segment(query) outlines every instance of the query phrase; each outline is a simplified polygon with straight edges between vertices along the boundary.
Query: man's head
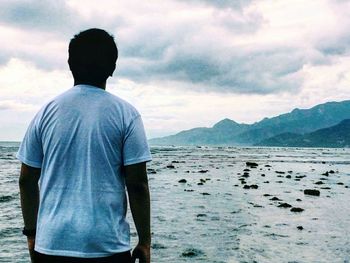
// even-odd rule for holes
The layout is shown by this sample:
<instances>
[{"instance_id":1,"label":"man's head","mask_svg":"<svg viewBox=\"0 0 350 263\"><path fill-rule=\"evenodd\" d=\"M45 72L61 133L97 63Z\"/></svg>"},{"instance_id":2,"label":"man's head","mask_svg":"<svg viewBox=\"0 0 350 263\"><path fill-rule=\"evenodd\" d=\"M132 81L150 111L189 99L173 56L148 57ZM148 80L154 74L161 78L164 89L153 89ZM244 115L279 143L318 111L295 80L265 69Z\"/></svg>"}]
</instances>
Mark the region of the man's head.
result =
<instances>
[{"instance_id":1,"label":"man's head","mask_svg":"<svg viewBox=\"0 0 350 263\"><path fill-rule=\"evenodd\" d=\"M69 46L69 57L68 61L70 69L76 82L90 84L100 84L106 82L107 78L113 74L118 56L118 50L113 37L104 30L94 28L83 31L76 35L71 40Z\"/></svg>"}]
</instances>

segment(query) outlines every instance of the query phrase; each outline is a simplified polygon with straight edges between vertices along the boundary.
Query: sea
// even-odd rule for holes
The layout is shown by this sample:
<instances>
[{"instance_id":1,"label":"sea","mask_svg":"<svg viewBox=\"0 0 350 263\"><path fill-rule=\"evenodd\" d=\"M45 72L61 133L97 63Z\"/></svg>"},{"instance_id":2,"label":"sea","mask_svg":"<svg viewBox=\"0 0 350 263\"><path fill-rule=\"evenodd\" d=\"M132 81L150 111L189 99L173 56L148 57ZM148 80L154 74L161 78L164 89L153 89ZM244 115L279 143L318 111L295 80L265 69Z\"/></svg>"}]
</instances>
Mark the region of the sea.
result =
<instances>
[{"instance_id":1,"label":"sea","mask_svg":"<svg viewBox=\"0 0 350 263\"><path fill-rule=\"evenodd\" d=\"M208 262L212 263L261 262L308 262L346 263L350 262L350 149L312 148L260 148L256 147L160 146L151 148L153 160L148 166L149 183L151 192L152 228L152 263ZM0 142L0 262L29 262L26 239L21 233L23 225L21 213L18 186L20 163L15 157L19 144L15 142ZM131 226L132 246L137 243L137 235L128 211ZM319 195L308 195L306 189L319 190Z\"/></svg>"}]
</instances>

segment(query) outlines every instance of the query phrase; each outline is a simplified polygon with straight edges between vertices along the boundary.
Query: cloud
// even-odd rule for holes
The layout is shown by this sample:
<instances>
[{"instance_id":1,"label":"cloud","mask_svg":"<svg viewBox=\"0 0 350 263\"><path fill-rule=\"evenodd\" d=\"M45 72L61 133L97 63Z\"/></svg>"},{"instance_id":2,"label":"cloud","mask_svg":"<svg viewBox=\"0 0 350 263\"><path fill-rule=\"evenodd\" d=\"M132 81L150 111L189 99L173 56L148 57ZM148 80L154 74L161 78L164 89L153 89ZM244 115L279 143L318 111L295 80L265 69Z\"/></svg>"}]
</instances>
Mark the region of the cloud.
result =
<instances>
[{"instance_id":1,"label":"cloud","mask_svg":"<svg viewBox=\"0 0 350 263\"><path fill-rule=\"evenodd\" d=\"M214 6L218 8L231 8L240 9L250 4L253 0L187 0L187 1L199 4L204 4ZM186 0L182 0L184 1Z\"/></svg>"},{"instance_id":2,"label":"cloud","mask_svg":"<svg viewBox=\"0 0 350 263\"><path fill-rule=\"evenodd\" d=\"M3 100L5 101L0 101L0 111L10 110L17 111L32 111L36 109L38 109L39 108L31 104L16 102L18 101L8 100Z\"/></svg>"},{"instance_id":3,"label":"cloud","mask_svg":"<svg viewBox=\"0 0 350 263\"><path fill-rule=\"evenodd\" d=\"M350 19L346 13L350 8L348 1L263 0L259 1L242 0L232 1L195 0L187 1L150 1L142 2L133 0L123 1L85 1L83 5L79 0L63 1L5 0L0 3L0 31L7 36L0 45L1 49L0 64L6 64L11 57L30 62L40 69L46 71L67 70L67 48L70 38L80 30L91 27L102 27L114 34L120 51L120 57L115 75L143 84L153 84L163 82L173 82L173 89L189 88L199 92L213 91L220 93L270 94L285 92L299 92L305 79L302 73L304 65L326 65L331 63L333 57L349 55L350 43Z\"/></svg>"},{"instance_id":4,"label":"cloud","mask_svg":"<svg viewBox=\"0 0 350 263\"><path fill-rule=\"evenodd\" d=\"M43 30L51 31L55 30L60 32L65 31L64 25L76 25L80 22L78 17L76 17L63 0L47 1L23 0L2 0L0 4L0 20L1 22L9 25L36 31Z\"/></svg>"}]
</instances>

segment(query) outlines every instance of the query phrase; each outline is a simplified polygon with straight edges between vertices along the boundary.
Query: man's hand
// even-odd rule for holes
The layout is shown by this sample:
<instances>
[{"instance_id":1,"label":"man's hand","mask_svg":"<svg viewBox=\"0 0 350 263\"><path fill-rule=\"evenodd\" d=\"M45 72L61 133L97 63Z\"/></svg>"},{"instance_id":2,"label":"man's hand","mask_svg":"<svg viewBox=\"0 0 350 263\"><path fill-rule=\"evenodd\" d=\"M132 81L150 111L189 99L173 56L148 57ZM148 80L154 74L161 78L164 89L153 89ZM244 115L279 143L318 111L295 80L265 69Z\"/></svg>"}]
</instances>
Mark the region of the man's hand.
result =
<instances>
[{"instance_id":1,"label":"man's hand","mask_svg":"<svg viewBox=\"0 0 350 263\"><path fill-rule=\"evenodd\" d=\"M34 252L35 242L35 238L33 237L28 237L27 240L29 252L31 260L32 263L34 263L35 262L34 257Z\"/></svg>"},{"instance_id":2,"label":"man's hand","mask_svg":"<svg viewBox=\"0 0 350 263\"><path fill-rule=\"evenodd\" d=\"M139 263L150 263L150 246L146 246L144 245L138 244L135 248L132 253L132 263L136 263L135 262L137 258L139 259Z\"/></svg>"}]
</instances>

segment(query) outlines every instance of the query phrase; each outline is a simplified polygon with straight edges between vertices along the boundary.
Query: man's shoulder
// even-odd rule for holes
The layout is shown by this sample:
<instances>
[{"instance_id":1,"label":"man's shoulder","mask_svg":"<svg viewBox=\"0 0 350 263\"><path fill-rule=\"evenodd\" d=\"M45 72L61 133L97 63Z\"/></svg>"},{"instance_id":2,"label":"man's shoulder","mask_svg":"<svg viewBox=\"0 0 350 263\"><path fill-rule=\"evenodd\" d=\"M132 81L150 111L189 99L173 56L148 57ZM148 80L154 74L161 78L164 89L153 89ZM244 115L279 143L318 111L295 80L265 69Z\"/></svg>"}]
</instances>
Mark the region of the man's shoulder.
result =
<instances>
[{"instance_id":1,"label":"man's shoulder","mask_svg":"<svg viewBox=\"0 0 350 263\"><path fill-rule=\"evenodd\" d=\"M140 115L140 114L134 105L122 98L116 95L109 92L106 92L108 95L112 103L118 107L124 114L130 115L130 117L136 116Z\"/></svg>"}]
</instances>

